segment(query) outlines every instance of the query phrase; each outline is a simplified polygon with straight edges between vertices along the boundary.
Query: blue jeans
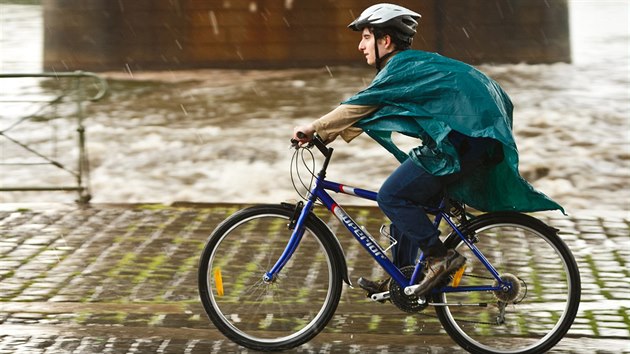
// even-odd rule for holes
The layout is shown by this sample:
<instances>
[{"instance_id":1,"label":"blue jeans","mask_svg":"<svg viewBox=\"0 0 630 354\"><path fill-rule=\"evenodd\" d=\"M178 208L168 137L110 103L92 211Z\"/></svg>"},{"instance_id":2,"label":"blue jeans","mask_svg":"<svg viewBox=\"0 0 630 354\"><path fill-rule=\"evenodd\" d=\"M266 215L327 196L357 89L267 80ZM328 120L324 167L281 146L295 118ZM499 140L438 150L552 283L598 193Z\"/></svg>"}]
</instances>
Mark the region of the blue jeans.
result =
<instances>
[{"instance_id":1,"label":"blue jeans","mask_svg":"<svg viewBox=\"0 0 630 354\"><path fill-rule=\"evenodd\" d=\"M445 251L439 236L440 232L433 224L427 215L423 206L430 206L437 207L442 197L446 186L478 168L485 168L500 161L502 154L499 142L486 138L469 138L457 133L448 136L459 152L461 169L457 173L444 176L433 176L410 159L402 163L386 180L379 190L377 200L380 208L392 223L391 234L399 243L392 248L394 264L399 267L416 264L419 249L428 254L432 252L441 253Z\"/></svg>"},{"instance_id":2,"label":"blue jeans","mask_svg":"<svg viewBox=\"0 0 630 354\"><path fill-rule=\"evenodd\" d=\"M411 160L407 159L386 180L379 190L377 200L380 208L392 223L391 234L398 242L393 248L393 263L399 267L415 264L419 249L425 250L441 242L439 238L439 232L427 215L422 205L427 205L434 199L438 198L443 189L442 179L430 174Z\"/></svg>"}]
</instances>

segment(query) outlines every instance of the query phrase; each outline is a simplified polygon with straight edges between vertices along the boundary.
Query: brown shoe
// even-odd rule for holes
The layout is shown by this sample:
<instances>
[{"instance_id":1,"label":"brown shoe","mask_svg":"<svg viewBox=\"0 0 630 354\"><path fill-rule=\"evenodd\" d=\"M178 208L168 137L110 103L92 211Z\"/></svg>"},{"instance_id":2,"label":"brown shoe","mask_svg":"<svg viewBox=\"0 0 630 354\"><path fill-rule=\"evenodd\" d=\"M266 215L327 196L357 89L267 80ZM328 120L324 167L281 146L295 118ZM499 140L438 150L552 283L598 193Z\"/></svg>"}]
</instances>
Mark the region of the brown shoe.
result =
<instances>
[{"instance_id":1,"label":"brown shoe","mask_svg":"<svg viewBox=\"0 0 630 354\"><path fill-rule=\"evenodd\" d=\"M383 280L372 281L361 276L358 280L358 284L360 287L368 292L368 297L375 293L380 293L384 292L389 291L390 278Z\"/></svg>"},{"instance_id":2,"label":"brown shoe","mask_svg":"<svg viewBox=\"0 0 630 354\"><path fill-rule=\"evenodd\" d=\"M444 257L428 257L425 261L425 266L423 270L424 277L415 291L415 295L419 297L424 296L438 284L447 276L455 272L465 264L466 258L462 256L453 249L449 249Z\"/></svg>"}]
</instances>

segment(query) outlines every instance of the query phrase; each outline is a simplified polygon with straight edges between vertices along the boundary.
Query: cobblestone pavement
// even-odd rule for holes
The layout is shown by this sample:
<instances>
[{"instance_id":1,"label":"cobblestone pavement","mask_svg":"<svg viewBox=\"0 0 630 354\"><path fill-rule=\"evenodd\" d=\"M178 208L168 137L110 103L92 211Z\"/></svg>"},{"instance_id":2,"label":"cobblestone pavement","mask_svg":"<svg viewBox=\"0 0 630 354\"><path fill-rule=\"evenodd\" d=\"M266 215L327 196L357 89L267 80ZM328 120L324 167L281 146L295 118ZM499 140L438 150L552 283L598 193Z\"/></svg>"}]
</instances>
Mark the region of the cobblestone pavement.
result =
<instances>
[{"instance_id":1,"label":"cobblestone pavement","mask_svg":"<svg viewBox=\"0 0 630 354\"><path fill-rule=\"evenodd\" d=\"M0 353L209 353L248 352L225 339L208 321L198 300L196 278L197 261L207 237L218 223L243 205L175 205L171 206L151 205L95 205L84 208L66 205L19 207L5 205L0 208ZM553 352L562 353L630 353L630 219L575 218L558 215L541 217L544 221L561 230L561 236L572 250L580 266L583 287L580 311L573 327ZM359 352L462 353L461 349L444 334L434 317L402 315L393 306L369 303L361 290L345 287L337 313L326 329L311 342L293 351L301 353ZM350 274L353 280L371 270L370 263L362 264L354 241L343 234L340 238L352 269ZM363 207L345 208L352 215L368 215L376 210ZM369 317L378 314L382 319L377 327L370 325ZM327 215L324 220L334 223Z\"/></svg>"}]
</instances>

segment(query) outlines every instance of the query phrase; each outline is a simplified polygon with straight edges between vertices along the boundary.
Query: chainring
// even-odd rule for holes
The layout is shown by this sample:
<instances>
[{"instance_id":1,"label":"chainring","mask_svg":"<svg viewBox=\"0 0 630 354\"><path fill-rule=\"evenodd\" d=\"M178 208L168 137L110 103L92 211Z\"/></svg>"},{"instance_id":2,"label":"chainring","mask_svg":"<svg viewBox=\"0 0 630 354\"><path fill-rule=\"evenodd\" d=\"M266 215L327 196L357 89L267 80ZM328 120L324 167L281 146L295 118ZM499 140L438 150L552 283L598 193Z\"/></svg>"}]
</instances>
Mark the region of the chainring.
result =
<instances>
[{"instance_id":1,"label":"chainring","mask_svg":"<svg viewBox=\"0 0 630 354\"><path fill-rule=\"evenodd\" d=\"M389 289L390 293L390 299L393 304L403 311L409 313L415 313L419 312L423 310L428 306L428 301L423 304L418 303L419 298L415 295L408 295L404 294L404 288L402 288L395 281L391 281ZM413 266L407 266L400 269L402 273L406 278L410 278L413 274L415 267ZM423 274L421 274L419 281L422 281Z\"/></svg>"}]
</instances>

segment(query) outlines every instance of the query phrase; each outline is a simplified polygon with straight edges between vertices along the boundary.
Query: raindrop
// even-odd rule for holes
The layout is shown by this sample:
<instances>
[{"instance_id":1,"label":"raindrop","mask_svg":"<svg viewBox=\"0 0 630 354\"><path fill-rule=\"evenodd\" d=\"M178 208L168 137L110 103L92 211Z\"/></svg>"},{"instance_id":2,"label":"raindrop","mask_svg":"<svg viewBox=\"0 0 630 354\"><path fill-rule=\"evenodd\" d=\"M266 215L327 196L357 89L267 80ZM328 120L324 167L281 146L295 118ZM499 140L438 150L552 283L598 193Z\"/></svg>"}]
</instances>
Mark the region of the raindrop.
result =
<instances>
[{"instance_id":1,"label":"raindrop","mask_svg":"<svg viewBox=\"0 0 630 354\"><path fill-rule=\"evenodd\" d=\"M470 37L468 33L464 27L462 27L462 29L468 39L470 39Z\"/></svg>"},{"instance_id":2,"label":"raindrop","mask_svg":"<svg viewBox=\"0 0 630 354\"><path fill-rule=\"evenodd\" d=\"M175 42L177 46L178 46L180 50L183 50L183 48L179 41L176 39Z\"/></svg>"},{"instance_id":3,"label":"raindrop","mask_svg":"<svg viewBox=\"0 0 630 354\"><path fill-rule=\"evenodd\" d=\"M501 5L497 2L495 2L495 4L499 13L501 19L504 19L504 15L502 9L501 10Z\"/></svg>"},{"instance_id":4,"label":"raindrop","mask_svg":"<svg viewBox=\"0 0 630 354\"><path fill-rule=\"evenodd\" d=\"M131 69L128 63L125 63L126 71L130 76L132 78L133 78L133 74Z\"/></svg>"},{"instance_id":5,"label":"raindrop","mask_svg":"<svg viewBox=\"0 0 630 354\"><path fill-rule=\"evenodd\" d=\"M547 44L548 46L548 38L545 31L542 29L540 29L540 32L543 38L543 40L546 46Z\"/></svg>"},{"instance_id":6,"label":"raindrop","mask_svg":"<svg viewBox=\"0 0 630 354\"><path fill-rule=\"evenodd\" d=\"M187 111L182 103L181 105L180 103L180 106L182 110L186 116L188 115Z\"/></svg>"},{"instance_id":7,"label":"raindrop","mask_svg":"<svg viewBox=\"0 0 630 354\"><path fill-rule=\"evenodd\" d=\"M57 256L58 263L61 263L61 260L58 253L57 252L60 252L57 247L55 247L55 251L58 251L56 252L55 253L56 258ZM65 238L63 234L61 233L59 234L61 238L62 239L65 246L68 247L68 243L67 243Z\"/></svg>"},{"instance_id":8,"label":"raindrop","mask_svg":"<svg viewBox=\"0 0 630 354\"><path fill-rule=\"evenodd\" d=\"M325 67L329 74L332 79L333 75L329 67L329 66L326 65Z\"/></svg>"},{"instance_id":9,"label":"raindrop","mask_svg":"<svg viewBox=\"0 0 630 354\"><path fill-rule=\"evenodd\" d=\"M209 11L209 17L213 30L214 35L218 35L219 33L219 29L216 17L214 11L210 10L212 11Z\"/></svg>"}]
</instances>

